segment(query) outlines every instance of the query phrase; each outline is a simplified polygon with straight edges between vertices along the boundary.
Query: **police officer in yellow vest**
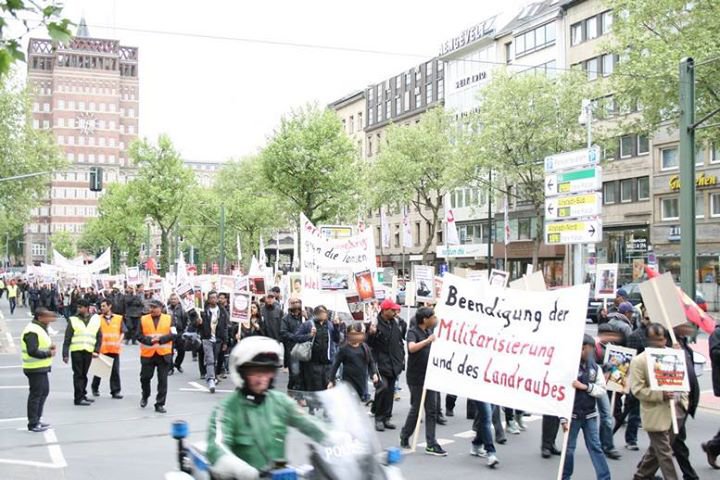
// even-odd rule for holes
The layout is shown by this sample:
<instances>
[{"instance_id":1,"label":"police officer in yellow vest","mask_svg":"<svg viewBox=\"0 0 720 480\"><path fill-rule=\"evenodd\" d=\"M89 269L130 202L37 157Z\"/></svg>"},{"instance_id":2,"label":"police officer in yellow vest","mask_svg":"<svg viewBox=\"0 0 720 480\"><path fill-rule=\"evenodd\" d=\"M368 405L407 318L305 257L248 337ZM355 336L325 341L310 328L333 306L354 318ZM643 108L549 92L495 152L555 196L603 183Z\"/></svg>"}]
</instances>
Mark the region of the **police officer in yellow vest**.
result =
<instances>
[{"instance_id":1,"label":"police officer in yellow vest","mask_svg":"<svg viewBox=\"0 0 720 480\"><path fill-rule=\"evenodd\" d=\"M158 378L155 411L159 413L166 413L165 405L167 392L168 373L172 364L172 343L177 332L176 327L172 325L172 316L162 313L163 303L157 300L152 300L149 304L149 314L141 317L138 339L140 344L141 366L141 380L142 396L140 404L142 408L146 408L151 392L151 380L156 368Z\"/></svg>"},{"instance_id":2,"label":"police officer in yellow vest","mask_svg":"<svg viewBox=\"0 0 720 480\"><path fill-rule=\"evenodd\" d=\"M90 303L85 299L80 299L77 303L77 316L72 316L68 322L63 345L63 362L67 364L70 358L72 362L74 393L74 404L80 406L89 406L94 400L87 398L88 371L93 358L97 356L102 343L102 334L100 328L100 319L98 315L91 315L89 311Z\"/></svg>"},{"instance_id":3,"label":"police officer in yellow vest","mask_svg":"<svg viewBox=\"0 0 720 480\"><path fill-rule=\"evenodd\" d=\"M56 352L56 346L52 342L47 330L49 323L56 321L56 314L42 307L36 310L35 319L24 328L21 339L22 351L22 361L23 371L29 381L29 395L27 404L28 430L34 432L42 432L48 429L51 425L41 422L44 405L49 392L49 382L48 375L51 369L52 359Z\"/></svg>"},{"instance_id":4,"label":"police officer in yellow vest","mask_svg":"<svg viewBox=\"0 0 720 480\"><path fill-rule=\"evenodd\" d=\"M121 390L120 371L120 360L121 344L125 335L127 330L122 320L122 316L112 313L112 301L108 298L104 298L100 304L101 314L100 329L102 336L102 343L100 349L100 353L106 356L114 359L111 372L110 381L110 391L112 399L122 399ZM92 394L96 397L100 395L99 389L101 381L100 377L95 376L92 381Z\"/></svg>"}]
</instances>

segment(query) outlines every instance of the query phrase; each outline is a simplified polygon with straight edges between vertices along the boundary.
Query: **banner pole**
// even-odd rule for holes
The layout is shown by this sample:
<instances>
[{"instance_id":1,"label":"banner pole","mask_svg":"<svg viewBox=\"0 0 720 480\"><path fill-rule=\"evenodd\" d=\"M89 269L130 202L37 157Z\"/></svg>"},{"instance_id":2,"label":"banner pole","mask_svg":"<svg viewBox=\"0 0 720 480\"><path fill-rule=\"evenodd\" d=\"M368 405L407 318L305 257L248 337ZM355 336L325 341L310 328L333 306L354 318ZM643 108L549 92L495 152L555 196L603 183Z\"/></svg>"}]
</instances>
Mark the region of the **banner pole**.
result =
<instances>
[{"instance_id":1,"label":"banner pole","mask_svg":"<svg viewBox=\"0 0 720 480\"><path fill-rule=\"evenodd\" d=\"M564 434L559 466L557 477L557 480L562 480L563 469L567 452L567 448L568 444L570 431L571 427L572 418L567 418L567 430Z\"/></svg>"},{"instance_id":2,"label":"banner pole","mask_svg":"<svg viewBox=\"0 0 720 480\"><path fill-rule=\"evenodd\" d=\"M423 388L421 396L418 414L417 420L414 429L412 441L411 446L411 450L415 453L419 434L420 426L421 421L425 413L424 409L424 405L427 392L427 388Z\"/></svg>"}]
</instances>

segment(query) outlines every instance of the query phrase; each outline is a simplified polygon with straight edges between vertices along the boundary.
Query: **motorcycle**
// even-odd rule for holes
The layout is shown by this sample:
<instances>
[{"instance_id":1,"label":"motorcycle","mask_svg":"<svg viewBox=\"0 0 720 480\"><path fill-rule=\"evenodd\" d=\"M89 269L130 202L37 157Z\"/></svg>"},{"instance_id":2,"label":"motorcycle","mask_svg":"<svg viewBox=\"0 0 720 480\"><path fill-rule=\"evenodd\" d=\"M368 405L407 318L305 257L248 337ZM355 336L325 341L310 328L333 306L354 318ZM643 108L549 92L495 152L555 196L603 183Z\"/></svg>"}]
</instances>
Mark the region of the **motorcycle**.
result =
<instances>
[{"instance_id":1,"label":"motorcycle","mask_svg":"<svg viewBox=\"0 0 720 480\"><path fill-rule=\"evenodd\" d=\"M289 459L277 459L262 472L259 477L276 480L306 479L311 480L404 480L398 465L403 457L399 447L382 450L367 414L358 400L348 388L341 384L334 388L318 392L306 392L294 391L288 392L308 414L312 415L324 426L328 440L325 444L319 444L297 432L289 432L285 450L293 456ZM164 480L214 480L213 470L205 455L206 444L202 442L187 444L189 429L187 422L177 421L172 424L172 436L178 443L178 471L167 472Z\"/></svg>"}]
</instances>

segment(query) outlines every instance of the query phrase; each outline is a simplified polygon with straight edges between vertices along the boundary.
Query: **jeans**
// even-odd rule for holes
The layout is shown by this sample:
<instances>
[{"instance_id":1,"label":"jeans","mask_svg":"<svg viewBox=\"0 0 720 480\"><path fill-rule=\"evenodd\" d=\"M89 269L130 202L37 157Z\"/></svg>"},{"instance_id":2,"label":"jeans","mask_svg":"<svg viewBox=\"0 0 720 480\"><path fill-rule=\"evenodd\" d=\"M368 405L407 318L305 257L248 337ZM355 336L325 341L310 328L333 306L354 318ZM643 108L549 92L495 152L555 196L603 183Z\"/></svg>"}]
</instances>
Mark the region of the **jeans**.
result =
<instances>
[{"instance_id":1,"label":"jeans","mask_svg":"<svg viewBox=\"0 0 720 480\"><path fill-rule=\"evenodd\" d=\"M424 403L425 419L425 428L427 447L433 446L437 443L435 434L438 408L437 405L439 397L437 393L427 389ZM406 420L401 432L401 438L408 439L415 433L415 429L419 413L423 387L422 385L408 385L410 392L410 397L411 406Z\"/></svg>"},{"instance_id":2,"label":"jeans","mask_svg":"<svg viewBox=\"0 0 720 480\"><path fill-rule=\"evenodd\" d=\"M501 407L494 405L493 410L492 422L495 430L495 442L500 443L506 441L506 436L503 423L501 417Z\"/></svg>"},{"instance_id":3,"label":"jeans","mask_svg":"<svg viewBox=\"0 0 720 480\"><path fill-rule=\"evenodd\" d=\"M607 452L615 449L613 437L613 423L614 419L613 414L610 410L610 401L607 395L601 395L597 400L597 408L599 413L600 427L599 436L603 451Z\"/></svg>"},{"instance_id":4,"label":"jeans","mask_svg":"<svg viewBox=\"0 0 720 480\"><path fill-rule=\"evenodd\" d=\"M473 428L476 433L475 437L472 442L473 445L483 445L488 454L494 454L496 451L493 441L492 423L493 413L493 405L487 402L475 401L476 409L476 415L473 424Z\"/></svg>"},{"instance_id":5,"label":"jeans","mask_svg":"<svg viewBox=\"0 0 720 480\"><path fill-rule=\"evenodd\" d=\"M205 370L205 376L206 380L214 380L216 373L216 359L219 355L221 346L220 342L212 341L209 339L203 339L202 342Z\"/></svg>"},{"instance_id":6,"label":"jeans","mask_svg":"<svg viewBox=\"0 0 720 480\"><path fill-rule=\"evenodd\" d=\"M301 369L300 365L300 361L291 357L289 360L288 369L289 367L288 391L299 391L303 390L303 385Z\"/></svg>"},{"instance_id":7,"label":"jeans","mask_svg":"<svg viewBox=\"0 0 720 480\"><path fill-rule=\"evenodd\" d=\"M63 307L63 315L67 321L69 319L71 315L71 307L68 305Z\"/></svg>"},{"instance_id":8,"label":"jeans","mask_svg":"<svg viewBox=\"0 0 720 480\"><path fill-rule=\"evenodd\" d=\"M630 394L626 396L626 407L628 411L627 424L625 432L625 440L627 444L637 444L639 428L641 424L640 407L639 401L633 396Z\"/></svg>"},{"instance_id":9,"label":"jeans","mask_svg":"<svg viewBox=\"0 0 720 480\"><path fill-rule=\"evenodd\" d=\"M609 468L600 443L598 428L598 419L594 417L587 419L572 419L571 423L565 460L563 467L562 479L567 480L571 478L574 470L574 455L577 444L577 440L580 430L582 430L586 446L590 456L595 472L597 480L611 480ZM588 478L584 474L582 478Z\"/></svg>"},{"instance_id":10,"label":"jeans","mask_svg":"<svg viewBox=\"0 0 720 480\"><path fill-rule=\"evenodd\" d=\"M16 297L8 297L10 309L10 314L13 315L16 307Z\"/></svg>"}]
</instances>

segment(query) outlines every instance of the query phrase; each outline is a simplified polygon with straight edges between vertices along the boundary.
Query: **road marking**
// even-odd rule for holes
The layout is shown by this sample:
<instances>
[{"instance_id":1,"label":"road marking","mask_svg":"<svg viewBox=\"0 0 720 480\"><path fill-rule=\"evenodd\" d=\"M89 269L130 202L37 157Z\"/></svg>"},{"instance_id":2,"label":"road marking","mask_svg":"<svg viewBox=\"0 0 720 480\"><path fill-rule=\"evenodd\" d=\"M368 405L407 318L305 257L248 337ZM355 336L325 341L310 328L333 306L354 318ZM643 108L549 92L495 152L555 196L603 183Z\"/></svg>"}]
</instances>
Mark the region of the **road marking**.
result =
<instances>
[{"instance_id":1,"label":"road marking","mask_svg":"<svg viewBox=\"0 0 720 480\"><path fill-rule=\"evenodd\" d=\"M0 369L15 369L22 368L22 365L12 365L8 366L0 366Z\"/></svg>"},{"instance_id":2,"label":"road marking","mask_svg":"<svg viewBox=\"0 0 720 480\"><path fill-rule=\"evenodd\" d=\"M27 385L19 386L4 386L0 385L0 389L28 389L28 387Z\"/></svg>"},{"instance_id":3,"label":"road marking","mask_svg":"<svg viewBox=\"0 0 720 480\"><path fill-rule=\"evenodd\" d=\"M67 462L58 443L57 437L55 434L54 429L50 429L44 432L45 439L48 444L48 448L51 459L54 465L58 468L64 468L68 466Z\"/></svg>"},{"instance_id":4,"label":"road marking","mask_svg":"<svg viewBox=\"0 0 720 480\"><path fill-rule=\"evenodd\" d=\"M0 419L0 423L17 421L26 420L26 417L15 417L13 418L6 418Z\"/></svg>"},{"instance_id":5,"label":"road marking","mask_svg":"<svg viewBox=\"0 0 720 480\"><path fill-rule=\"evenodd\" d=\"M441 446L447 445L455 442L454 440L448 439L439 438L435 441ZM422 443L417 444L417 447L424 448L428 445L424 442Z\"/></svg>"},{"instance_id":6,"label":"road marking","mask_svg":"<svg viewBox=\"0 0 720 480\"><path fill-rule=\"evenodd\" d=\"M192 382L188 382L188 384L194 387L196 391L200 391L209 392L209 389L205 387L197 382L191 381Z\"/></svg>"},{"instance_id":7,"label":"road marking","mask_svg":"<svg viewBox=\"0 0 720 480\"><path fill-rule=\"evenodd\" d=\"M465 439L474 438L476 434L476 432L472 430L467 430L469 431L462 432L455 434L454 433L454 437L462 438Z\"/></svg>"}]
</instances>

